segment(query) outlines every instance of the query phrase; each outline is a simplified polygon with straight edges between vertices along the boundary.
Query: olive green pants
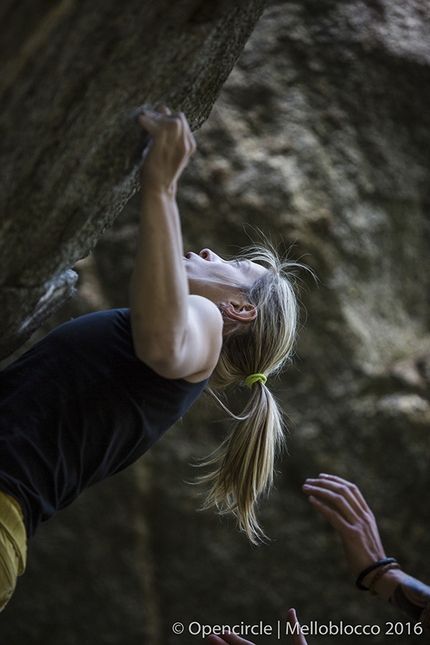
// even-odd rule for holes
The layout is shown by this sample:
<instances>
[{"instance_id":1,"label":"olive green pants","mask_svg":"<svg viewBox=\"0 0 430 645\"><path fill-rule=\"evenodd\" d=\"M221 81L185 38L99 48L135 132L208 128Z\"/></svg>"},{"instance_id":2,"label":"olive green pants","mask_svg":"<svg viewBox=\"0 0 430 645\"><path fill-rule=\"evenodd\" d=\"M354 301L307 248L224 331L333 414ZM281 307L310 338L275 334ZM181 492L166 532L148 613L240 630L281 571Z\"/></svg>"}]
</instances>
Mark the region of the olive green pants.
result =
<instances>
[{"instance_id":1,"label":"olive green pants","mask_svg":"<svg viewBox=\"0 0 430 645\"><path fill-rule=\"evenodd\" d=\"M26 532L21 509L19 504L14 498L7 494L0 491L0 610L1 612L10 599L15 589L18 576L24 573L26 562Z\"/></svg>"}]
</instances>

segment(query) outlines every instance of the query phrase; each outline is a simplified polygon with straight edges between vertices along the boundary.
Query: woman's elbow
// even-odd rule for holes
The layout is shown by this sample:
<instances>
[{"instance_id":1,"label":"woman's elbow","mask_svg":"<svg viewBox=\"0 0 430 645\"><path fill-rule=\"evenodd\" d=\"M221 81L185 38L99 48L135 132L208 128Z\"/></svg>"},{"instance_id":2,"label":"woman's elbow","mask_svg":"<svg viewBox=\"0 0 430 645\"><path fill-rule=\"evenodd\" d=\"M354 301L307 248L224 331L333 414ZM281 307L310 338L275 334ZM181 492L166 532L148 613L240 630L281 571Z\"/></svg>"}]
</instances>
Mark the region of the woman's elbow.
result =
<instances>
[{"instance_id":1,"label":"woman's elbow","mask_svg":"<svg viewBox=\"0 0 430 645\"><path fill-rule=\"evenodd\" d=\"M166 378L180 378L182 375L178 366L181 362L180 358L181 354L180 347L177 342L170 342L165 339L154 339L146 339L144 342L134 339L134 347L137 358L158 374Z\"/></svg>"}]
</instances>

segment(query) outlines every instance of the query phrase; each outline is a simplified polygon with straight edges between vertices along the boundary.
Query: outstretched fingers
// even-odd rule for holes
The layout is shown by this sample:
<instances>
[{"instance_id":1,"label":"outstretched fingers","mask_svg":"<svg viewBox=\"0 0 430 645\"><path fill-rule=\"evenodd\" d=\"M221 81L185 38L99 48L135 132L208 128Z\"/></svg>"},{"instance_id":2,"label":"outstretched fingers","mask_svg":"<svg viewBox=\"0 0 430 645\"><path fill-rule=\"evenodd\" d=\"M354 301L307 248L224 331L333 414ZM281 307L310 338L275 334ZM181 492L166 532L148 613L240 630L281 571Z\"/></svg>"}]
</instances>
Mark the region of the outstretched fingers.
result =
<instances>
[{"instance_id":1,"label":"outstretched fingers","mask_svg":"<svg viewBox=\"0 0 430 645\"><path fill-rule=\"evenodd\" d=\"M375 518L359 490L355 485L348 481L336 476L322 474L314 479L307 479L303 487L303 491L308 497L309 501L315 510L325 517L339 534L341 538L347 560L354 575L356 575L374 561L385 557L385 552L381 542Z\"/></svg>"},{"instance_id":2,"label":"outstretched fingers","mask_svg":"<svg viewBox=\"0 0 430 645\"><path fill-rule=\"evenodd\" d=\"M336 530L340 530L346 523L350 525L354 524L357 519L357 507L354 500L349 493L347 489L336 483L332 482L328 483L324 481L322 482L318 479L307 479L302 489L304 493L308 496L309 501L315 508L318 512L328 519Z\"/></svg>"},{"instance_id":3,"label":"outstretched fingers","mask_svg":"<svg viewBox=\"0 0 430 645\"><path fill-rule=\"evenodd\" d=\"M309 496L315 498L320 502L327 505L352 525L359 519L372 515L371 511L357 486L350 482L339 477L331 475L321 474L316 479L308 478L303 487L303 492ZM318 510L321 510L321 505L318 505Z\"/></svg>"},{"instance_id":4,"label":"outstretched fingers","mask_svg":"<svg viewBox=\"0 0 430 645\"><path fill-rule=\"evenodd\" d=\"M360 508L366 511L370 510L367 503L362 494L359 488L353 483L338 476L324 473L319 473L318 479L322 482L331 482L340 486L344 489L346 488L348 492L351 497L356 503Z\"/></svg>"}]
</instances>

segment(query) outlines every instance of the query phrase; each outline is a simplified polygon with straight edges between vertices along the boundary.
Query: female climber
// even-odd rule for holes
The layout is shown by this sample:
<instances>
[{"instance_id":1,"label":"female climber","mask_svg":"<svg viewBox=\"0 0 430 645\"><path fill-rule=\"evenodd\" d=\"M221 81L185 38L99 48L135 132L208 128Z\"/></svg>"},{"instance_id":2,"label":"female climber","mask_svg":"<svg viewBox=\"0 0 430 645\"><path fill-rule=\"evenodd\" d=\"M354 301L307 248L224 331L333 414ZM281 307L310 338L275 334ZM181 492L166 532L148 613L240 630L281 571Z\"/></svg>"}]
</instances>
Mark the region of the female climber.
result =
<instances>
[{"instance_id":1,"label":"female climber","mask_svg":"<svg viewBox=\"0 0 430 645\"><path fill-rule=\"evenodd\" d=\"M176 199L177 182L196 145L185 116L165 108L142 113L137 121L152 136L152 143L143 165L141 177L142 203L138 250L131 284L130 309L109 310L86 315L61 325L0 373L0 607L5 607L26 564L26 540L33 535L39 523L68 505L85 489L132 464L183 415L209 384L211 391L234 384L247 384L251 389L249 401L242 415L236 418L231 432L220 448L217 458L210 461L214 471L202 478L210 485L206 504L235 515L242 530L255 542L262 536L254 511L258 497L271 487L274 457L283 437L280 411L266 384L267 375L280 368L291 354L296 328L297 311L289 264L280 260L273 251L262 249L233 261L225 261L208 249L183 255L180 221Z\"/></svg>"}]
</instances>

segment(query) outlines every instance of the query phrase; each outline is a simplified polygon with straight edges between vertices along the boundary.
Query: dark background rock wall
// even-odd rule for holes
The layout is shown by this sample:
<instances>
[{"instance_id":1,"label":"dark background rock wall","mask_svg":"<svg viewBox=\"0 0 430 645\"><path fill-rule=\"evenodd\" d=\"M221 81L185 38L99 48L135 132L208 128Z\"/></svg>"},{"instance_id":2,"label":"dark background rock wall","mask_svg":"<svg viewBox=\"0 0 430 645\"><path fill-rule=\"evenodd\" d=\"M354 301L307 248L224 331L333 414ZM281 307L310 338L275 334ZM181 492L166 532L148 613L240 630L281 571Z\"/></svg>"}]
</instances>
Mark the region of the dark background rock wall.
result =
<instances>
[{"instance_id":1,"label":"dark background rock wall","mask_svg":"<svg viewBox=\"0 0 430 645\"><path fill-rule=\"evenodd\" d=\"M180 199L186 250L212 246L217 252L234 254L237 245L247 244L251 224L291 249L291 255L312 267L320 280L316 283L303 271L303 325L294 366L271 384L290 418L289 454L281 460L275 489L260 514L271 544L255 549L226 522L207 512L198 513L198 490L184 482L196 474L191 461L210 452L227 429L220 413L204 400L133 468L85 493L80 500L41 529L30 546L29 567L9 608L0 618L5 644L186 644L203 642L201 636L188 633L189 624L262 624L273 627L273 636L254 637L257 644L289 642L284 634L277 638L277 627L291 605L296 606L303 625L312 622L380 626L381 636L347 637L347 642L411 644L426 642L426 636L407 635L411 623L381 601L356 590L345 563L337 535L309 507L300 489L305 478L325 470L357 482L377 516L387 554L397 557L407 571L430 584L429 456L430 451L429 218L430 140L429 117L430 9L415 1L333 2L271 2L224 88L208 122L197 134L199 148L182 181ZM79 264L80 291L35 337L66 319L95 309L127 305L127 285L132 265L139 203L135 197L100 241L93 255ZM346 642L346 637L309 636L309 645ZM384 636L389 621L402 623L402 635ZM186 626L182 636L172 633L172 625L179 621Z\"/></svg>"}]
</instances>

